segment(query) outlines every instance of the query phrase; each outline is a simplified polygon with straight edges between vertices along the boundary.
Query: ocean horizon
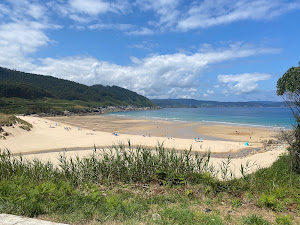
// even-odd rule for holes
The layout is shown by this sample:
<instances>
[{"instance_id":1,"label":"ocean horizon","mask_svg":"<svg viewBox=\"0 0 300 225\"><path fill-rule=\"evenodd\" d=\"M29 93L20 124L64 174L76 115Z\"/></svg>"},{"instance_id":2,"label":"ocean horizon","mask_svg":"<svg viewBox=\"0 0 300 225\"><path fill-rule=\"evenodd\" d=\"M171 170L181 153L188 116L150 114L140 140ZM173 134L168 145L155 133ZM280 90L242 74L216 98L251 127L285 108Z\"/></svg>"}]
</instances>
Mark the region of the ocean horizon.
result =
<instances>
[{"instance_id":1,"label":"ocean horizon","mask_svg":"<svg viewBox=\"0 0 300 225\"><path fill-rule=\"evenodd\" d=\"M278 107L226 107L222 108L210 107L206 107L202 108L165 108L157 110L136 111L120 112L115 112L108 114L111 115L125 117L151 119L164 120L186 122L197 122L217 124L222 124L244 126L253 126L277 128L292 128L293 124L295 124L295 120L292 113L290 108Z\"/></svg>"}]
</instances>

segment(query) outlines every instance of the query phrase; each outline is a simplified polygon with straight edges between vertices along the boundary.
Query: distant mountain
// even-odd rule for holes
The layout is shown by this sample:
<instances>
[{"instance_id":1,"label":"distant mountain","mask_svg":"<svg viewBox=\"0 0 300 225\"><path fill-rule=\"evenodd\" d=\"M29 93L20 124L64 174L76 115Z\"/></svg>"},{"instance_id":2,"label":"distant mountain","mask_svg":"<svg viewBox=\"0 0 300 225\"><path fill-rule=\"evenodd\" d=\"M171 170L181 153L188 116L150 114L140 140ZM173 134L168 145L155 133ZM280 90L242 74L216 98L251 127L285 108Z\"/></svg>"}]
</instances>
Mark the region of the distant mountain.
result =
<instances>
[{"instance_id":1,"label":"distant mountain","mask_svg":"<svg viewBox=\"0 0 300 225\"><path fill-rule=\"evenodd\" d=\"M98 85L88 86L74 82L49 76L40 75L16 71L0 67L0 106L9 108L9 102L22 102L21 99L28 105L35 106L38 104L43 106L47 102L69 105L79 108L92 106L102 106L131 105L139 107L151 107L156 105L145 97L134 92L117 86L108 86ZM50 104L46 104L49 110ZM62 108L66 109L69 107L64 107Z\"/></svg>"},{"instance_id":2,"label":"distant mountain","mask_svg":"<svg viewBox=\"0 0 300 225\"><path fill-rule=\"evenodd\" d=\"M224 102L210 101L206 101L191 99L151 99L151 101L155 103L157 105L164 108L191 108L212 107L287 107L287 104L284 102L261 101L239 102Z\"/></svg>"}]
</instances>

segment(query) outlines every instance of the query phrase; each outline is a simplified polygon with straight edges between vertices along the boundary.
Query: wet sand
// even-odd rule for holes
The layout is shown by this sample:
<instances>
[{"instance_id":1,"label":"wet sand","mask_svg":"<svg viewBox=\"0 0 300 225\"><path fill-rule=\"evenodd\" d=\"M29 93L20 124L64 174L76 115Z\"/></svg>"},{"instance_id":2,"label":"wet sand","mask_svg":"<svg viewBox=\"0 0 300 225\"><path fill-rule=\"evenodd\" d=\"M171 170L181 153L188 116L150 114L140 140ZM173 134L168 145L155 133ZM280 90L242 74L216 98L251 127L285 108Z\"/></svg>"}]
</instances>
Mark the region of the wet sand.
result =
<instances>
[{"instance_id":1,"label":"wet sand","mask_svg":"<svg viewBox=\"0 0 300 225\"><path fill-rule=\"evenodd\" d=\"M278 130L274 129L255 127L248 127L225 125L201 123L177 122L162 120L136 119L122 117L103 115L97 116L76 116L54 117L49 117L47 119L64 123L84 128L91 129L95 131L100 131L122 133L127 134L140 135L160 137L168 137L189 139L202 138L205 140L225 140L257 143L266 140L272 139Z\"/></svg>"}]
</instances>

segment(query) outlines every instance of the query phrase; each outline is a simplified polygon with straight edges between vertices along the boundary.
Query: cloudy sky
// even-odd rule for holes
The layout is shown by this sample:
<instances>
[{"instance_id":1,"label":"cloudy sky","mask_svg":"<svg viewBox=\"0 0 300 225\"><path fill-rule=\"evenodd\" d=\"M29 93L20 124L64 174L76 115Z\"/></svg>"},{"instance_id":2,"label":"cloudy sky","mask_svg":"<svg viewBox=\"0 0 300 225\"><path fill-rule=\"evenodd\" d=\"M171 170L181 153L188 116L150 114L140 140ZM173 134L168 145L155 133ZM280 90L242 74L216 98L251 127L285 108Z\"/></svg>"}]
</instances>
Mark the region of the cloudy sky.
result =
<instances>
[{"instance_id":1,"label":"cloudy sky","mask_svg":"<svg viewBox=\"0 0 300 225\"><path fill-rule=\"evenodd\" d=\"M62 78L89 85L97 84L121 86L137 92L150 98L191 98L203 100L232 101L281 100L276 94L276 82L289 67L298 65L300 48L299 40L300 34L299 24L300 20L300 0L127 0L0 0L0 66L12 69Z\"/></svg>"}]
</instances>

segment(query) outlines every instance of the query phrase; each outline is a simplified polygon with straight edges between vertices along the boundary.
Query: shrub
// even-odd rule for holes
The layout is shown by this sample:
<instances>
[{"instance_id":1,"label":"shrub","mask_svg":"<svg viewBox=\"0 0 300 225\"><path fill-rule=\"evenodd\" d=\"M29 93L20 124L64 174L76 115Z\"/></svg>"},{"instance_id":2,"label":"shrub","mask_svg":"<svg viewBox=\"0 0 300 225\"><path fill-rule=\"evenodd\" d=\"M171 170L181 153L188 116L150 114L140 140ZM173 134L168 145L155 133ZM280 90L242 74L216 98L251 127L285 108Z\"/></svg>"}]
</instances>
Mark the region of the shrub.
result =
<instances>
[{"instance_id":1,"label":"shrub","mask_svg":"<svg viewBox=\"0 0 300 225\"><path fill-rule=\"evenodd\" d=\"M244 217L243 222L243 224L248 225L270 225L270 223L262 218L261 216L258 216L254 214L250 215L252 216Z\"/></svg>"},{"instance_id":2,"label":"shrub","mask_svg":"<svg viewBox=\"0 0 300 225\"><path fill-rule=\"evenodd\" d=\"M289 215L285 215L287 216L276 216L276 222L277 224L286 225L292 225L292 223L291 219Z\"/></svg>"}]
</instances>

